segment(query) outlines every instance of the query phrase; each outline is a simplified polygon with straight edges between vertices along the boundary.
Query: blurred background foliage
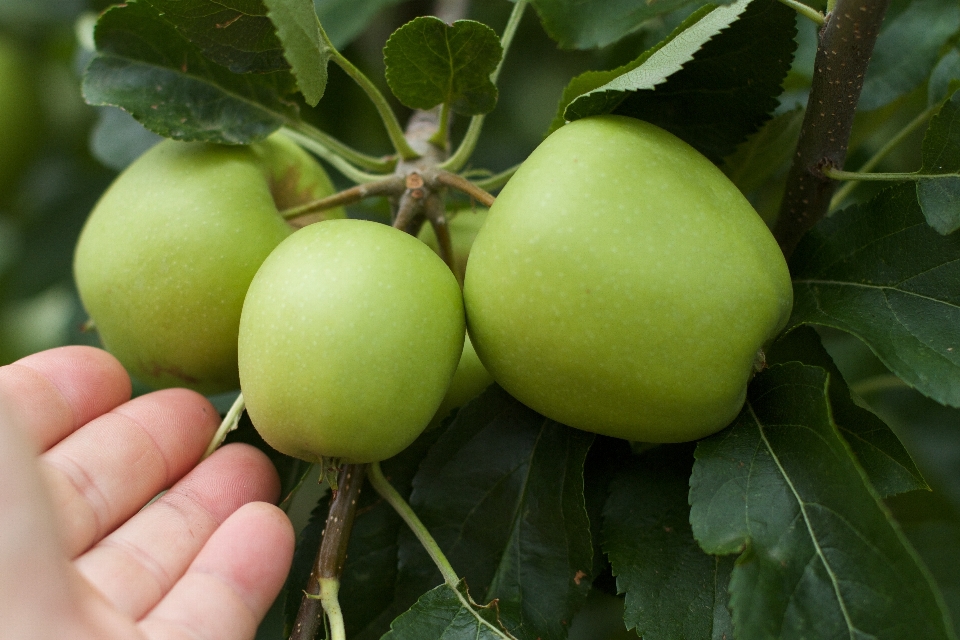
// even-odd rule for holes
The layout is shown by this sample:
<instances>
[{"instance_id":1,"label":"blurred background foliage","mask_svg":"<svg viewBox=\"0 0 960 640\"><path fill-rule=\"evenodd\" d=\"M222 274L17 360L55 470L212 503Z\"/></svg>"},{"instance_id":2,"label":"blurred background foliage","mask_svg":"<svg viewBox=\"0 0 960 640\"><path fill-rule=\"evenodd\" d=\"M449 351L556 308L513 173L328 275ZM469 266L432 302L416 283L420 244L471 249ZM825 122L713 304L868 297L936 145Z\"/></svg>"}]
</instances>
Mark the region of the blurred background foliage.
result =
<instances>
[{"instance_id":1,"label":"blurred background foliage","mask_svg":"<svg viewBox=\"0 0 960 640\"><path fill-rule=\"evenodd\" d=\"M95 333L82 330L86 319L71 279L72 249L87 214L118 172L159 139L121 111L84 105L79 92L80 78L92 48L92 26L98 13L111 3L100 0L3 0L0 4L0 365L34 352L63 344L99 344ZM960 615L960 411L937 405L898 381L856 337L823 330L824 342L856 395L895 429L935 491L915 492L890 500L888 504L937 578L957 621ZM587 69L609 69L634 58L682 20L683 13L655 19L615 45L596 51L560 51L528 11L501 77L500 102L490 117L470 168L499 171L518 163L539 143L555 113L560 94L571 77ZM768 222L774 218L812 74L816 32L811 22L799 21L799 49L774 121L758 134L781 139L763 159L762 169L733 154L724 166ZM314 0L328 32L344 53L390 95L383 78L382 47L393 29L416 16L429 13L432 3L420 1L365 0L361 11L354 0ZM374 109L357 87L333 65L326 94L316 109L300 104L306 118L355 147L374 154L387 153L390 145ZM878 106L857 115L847 167L857 168L928 105L930 85L925 80L887 104L880 95L871 98ZM598 580L596 592L571 627L572 638L621 637L621 602ZM913 171L920 166L921 127L876 167L876 171ZM470 17L502 30L512 4L485 0L472 3ZM374 203L350 211L354 217L386 217L386 205ZM881 187L866 183L851 191L847 203L865 200ZM943 61L959 59L952 38L935 53ZM891 17L909 9L908 0L893 0ZM456 140L467 123L462 119L454 124ZM394 103L402 121L408 110ZM267 624L260 637L274 637ZM922 34L908 33L903 38L923 38Z\"/></svg>"}]
</instances>

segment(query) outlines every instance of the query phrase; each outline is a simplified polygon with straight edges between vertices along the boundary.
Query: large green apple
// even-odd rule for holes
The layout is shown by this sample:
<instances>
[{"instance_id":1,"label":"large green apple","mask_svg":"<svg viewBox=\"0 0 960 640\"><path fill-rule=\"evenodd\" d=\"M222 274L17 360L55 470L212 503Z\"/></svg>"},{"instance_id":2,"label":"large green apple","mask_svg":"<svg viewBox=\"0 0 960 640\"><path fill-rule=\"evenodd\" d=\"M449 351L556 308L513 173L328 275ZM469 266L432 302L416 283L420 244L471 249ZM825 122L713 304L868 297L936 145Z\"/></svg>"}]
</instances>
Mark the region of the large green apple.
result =
<instances>
[{"instance_id":1,"label":"large green apple","mask_svg":"<svg viewBox=\"0 0 960 640\"><path fill-rule=\"evenodd\" d=\"M784 257L766 226L733 184L709 161L678 138L650 124L618 115L580 119L557 130L534 151L499 195L474 244L467 268L464 294L470 335L484 365L507 391L547 417L589 431L640 441L675 442L701 438L726 426L741 409L758 350L784 326L792 307L792 288Z\"/></svg>"},{"instance_id":2,"label":"large green apple","mask_svg":"<svg viewBox=\"0 0 960 640\"><path fill-rule=\"evenodd\" d=\"M336 220L308 226L291 235L269 256L250 285L240 322L239 355L241 385L250 419L266 442L281 452L313 462L324 456L358 464L390 458L407 446L424 430L443 398L459 360L464 338L464 314L460 288L452 272L428 247L415 238L389 226L362 220Z\"/></svg>"},{"instance_id":3,"label":"large green apple","mask_svg":"<svg viewBox=\"0 0 960 640\"><path fill-rule=\"evenodd\" d=\"M40 115L41 111L32 79L33 75L26 55L9 39L0 36L0 201L5 200L13 183L22 172L24 164L36 149L42 128Z\"/></svg>"},{"instance_id":4,"label":"large green apple","mask_svg":"<svg viewBox=\"0 0 960 640\"><path fill-rule=\"evenodd\" d=\"M267 255L293 231L277 210L328 195L334 190L327 175L313 159L289 139L276 133L265 141L246 147L163 141L127 168L103 195L85 225L76 248L74 268L79 294L105 345L134 375L153 387L186 386L208 394L238 388L237 339L240 314L247 287ZM327 214L342 218L342 209Z\"/></svg>"}]
</instances>

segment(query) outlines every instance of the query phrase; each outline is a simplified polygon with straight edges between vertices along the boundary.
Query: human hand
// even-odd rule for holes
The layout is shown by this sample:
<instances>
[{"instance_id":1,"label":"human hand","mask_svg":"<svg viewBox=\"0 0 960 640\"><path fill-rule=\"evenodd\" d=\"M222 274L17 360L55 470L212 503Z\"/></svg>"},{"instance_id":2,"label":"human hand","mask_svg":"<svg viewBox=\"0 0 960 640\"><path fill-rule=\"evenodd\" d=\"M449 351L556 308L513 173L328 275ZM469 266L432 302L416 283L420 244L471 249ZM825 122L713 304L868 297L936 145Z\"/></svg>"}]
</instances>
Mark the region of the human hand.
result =
<instances>
[{"instance_id":1,"label":"human hand","mask_svg":"<svg viewBox=\"0 0 960 640\"><path fill-rule=\"evenodd\" d=\"M220 421L215 409L200 395L183 389L163 390L130 400L130 380L120 364L106 352L88 347L65 347L33 355L0 369L0 638L142 639L220 639L251 638L285 579L293 551L294 535L287 517L272 504L279 494L279 480L266 455L251 446L226 445L194 469ZM169 489L158 501L142 508L163 489Z\"/></svg>"}]
</instances>

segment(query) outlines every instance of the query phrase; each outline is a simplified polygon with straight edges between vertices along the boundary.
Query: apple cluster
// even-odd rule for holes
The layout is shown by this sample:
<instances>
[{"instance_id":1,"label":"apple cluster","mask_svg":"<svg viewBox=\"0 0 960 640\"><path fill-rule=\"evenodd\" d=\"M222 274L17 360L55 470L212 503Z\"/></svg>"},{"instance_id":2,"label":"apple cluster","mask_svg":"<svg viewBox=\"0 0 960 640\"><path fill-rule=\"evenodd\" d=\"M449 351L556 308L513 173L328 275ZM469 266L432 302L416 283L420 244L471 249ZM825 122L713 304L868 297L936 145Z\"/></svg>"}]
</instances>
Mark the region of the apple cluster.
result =
<instances>
[{"instance_id":1,"label":"apple cluster","mask_svg":"<svg viewBox=\"0 0 960 640\"><path fill-rule=\"evenodd\" d=\"M792 305L792 290L786 264L767 227L740 193L712 163L670 133L634 119L604 115L564 125L536 149L502 191L477 232L474 221L459 255L469 254L463 291L451 270L423 241L384 224L345 218L343 210L327 212L323 220L295 231L281 217L281 210L331 194L330 179L311 157L280 133L247 148L163 141L127 169L103 196L84 227L75 255L75 274L81 297L106 346L137 376L152 386L187 386L209 394L241 387L249 416L265 440L281 452L314 461L324 457L359 463L381 460L400 452L428 426L476 395L493 380L541 414L573 427L633 440L669 443L700 438L724 427L740 411L759 350L785 325Z\"/></svg>"}]
</instances>

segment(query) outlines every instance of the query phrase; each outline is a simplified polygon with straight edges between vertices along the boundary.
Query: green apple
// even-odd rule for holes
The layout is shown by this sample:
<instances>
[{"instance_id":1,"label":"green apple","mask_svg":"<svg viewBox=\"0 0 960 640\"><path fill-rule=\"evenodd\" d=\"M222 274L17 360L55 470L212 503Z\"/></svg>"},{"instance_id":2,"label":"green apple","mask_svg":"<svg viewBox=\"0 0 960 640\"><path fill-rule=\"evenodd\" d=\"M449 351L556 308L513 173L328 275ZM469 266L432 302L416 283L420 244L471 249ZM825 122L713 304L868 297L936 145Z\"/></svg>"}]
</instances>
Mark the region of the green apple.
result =
<instances>
[{"instance_id":1,"label":"green apple","mask_svg":"<svg viewBox=\"0 0 960 640\"><path fill-rule=\"evenodd\" d=\"M501 192L474 244L466 272L464 295L470 335L482 362L506 391L549 418L585 430L639 441L676 442L701 438L726 426L741 409L759 349L783 328L792 307L792 287L785 259L765 224L724 174L685 142L650 124L617 115L580 119L557 130L536 149Z\"/></svg>"},{"instance_id":2,"label":"green apple","mask_svg":"<svg viewBox=\"0 0 960 640\"><path fill-rule=\"evenodd\" d=\"M463 349L455 372L445 395L428 428L433 428L440 425L453 409L460 407L481 394L494 380L492 376L482 364L468 335L464 339Z\"/></svg>"},{"instance_id":3,"label":"green apple","mask_svg":"<svg viewBox=\"0 0 960 640\"><path fill-rule=\"evenodd\" d=\"M26 56L15 43L4 37L0 37L0 202L6 199L14 182L21 173L24 165L35 150L42 130L40 106L32 79L33 75Z\"/></svg>"},{"instance_id":4,"label":"green apple","mask_svg":"<svg viewBox=\"0 0 960 640\"><path fill-rule=\"evenodd\" d=\"M461 277L465 272L466 265L472 245L487 216L488 210L481 208L477 209L464 209L448 217L448 226L450 233L456 271ZM431 224L425 223L417 236L439 255L439 243Z\"/></svg>"},{"instance_id":5,"label":"green apple","mask_svg":"<svg viewBox=\"0 0 960 640\"><path fill-rule=\"evenodd\" d=\"M280 244L266 260L249 287L240 323L239 356L241 387L252 422L266 442L283 453L311 461L326 457L357 463L379 461L399 453L422 432L439 407L459 361L464 341L464 313L459 283L445 264L421 241L392 227L362 220L337 220L304 227Z\"/></svg>"},{"instance_id":6,"label":"green apple","mask_svg":"<svg viewBox=\"0 0 960 640\"><path fill-rule=\"evenodd\" d=\"M74 269L79 294L105 345L136 377L153 387L184 386L209 394L238 388L237 341L240 314L247 287L264 259L292 230L277 210L328 195L334 191L327 175L309 155L284 136L278 134L248 147L162 141L127 168L103 195L85 224L75 252ZM345 212L336 209L327 215L341 218Z\"/></svg>"}]
</instances>

